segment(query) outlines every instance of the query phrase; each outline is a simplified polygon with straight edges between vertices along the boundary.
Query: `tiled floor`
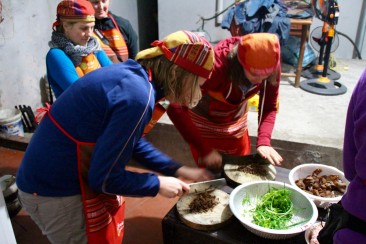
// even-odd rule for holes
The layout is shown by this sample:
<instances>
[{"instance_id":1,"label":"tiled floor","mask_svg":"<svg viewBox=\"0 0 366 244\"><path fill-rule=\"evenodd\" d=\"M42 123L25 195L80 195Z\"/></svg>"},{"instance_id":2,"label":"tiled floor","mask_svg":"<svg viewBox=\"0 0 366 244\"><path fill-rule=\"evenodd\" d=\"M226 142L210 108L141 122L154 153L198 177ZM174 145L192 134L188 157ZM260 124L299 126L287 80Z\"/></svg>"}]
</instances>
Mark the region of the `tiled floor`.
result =
<instances>
[{"instance_id":1,"label":"tiled floor","mask_svg":"<svg viewBox=\"0 0 366 244\"><path fill-rule=\"evenodd\" d=\"M127 244L132 243L145 243L154 244L163 243L161 221L166 214L174 205L178 199L168 199L158 195L156 198L126 198L125 227L125 235L123 243ZM30 243L45 244L49 243L25 211L21 210L17 216L13 217L11 221L15 235L18 244L28 244ZM24 152L6 148L0 146L0 176L7 174L15 175ZM139 171L144 171L144 170L130 166L130 170Z\"/></svg>"}]
</instances>

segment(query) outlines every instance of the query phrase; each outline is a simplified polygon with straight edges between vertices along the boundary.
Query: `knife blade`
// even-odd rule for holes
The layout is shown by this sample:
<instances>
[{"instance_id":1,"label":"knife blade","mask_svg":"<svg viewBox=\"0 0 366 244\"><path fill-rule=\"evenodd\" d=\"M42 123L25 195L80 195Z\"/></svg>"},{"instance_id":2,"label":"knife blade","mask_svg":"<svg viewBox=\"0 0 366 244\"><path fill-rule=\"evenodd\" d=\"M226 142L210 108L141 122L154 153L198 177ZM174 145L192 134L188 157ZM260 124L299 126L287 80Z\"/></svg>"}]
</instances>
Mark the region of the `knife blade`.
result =
<instances>
[{"instance_id":1,"label":"knife blade","mask_svg":"<svg viewBox=\"0 0 366 244\"><path fill-rule=\"evenodd\" d=\"M223 153L222 158L223 165L228 164L242 165L249 164L254 164L252 163L261 164L270 164L270 163L267 159L261 158L263 157L258 154L242 155L230 155L224 154Z\"/></svg>"},{"instance_id":2,"label":"knife blade","mask_svg":"<svg viewBox=\"0 0 366 244\"><path fill-rule=\"evenodd\" d=\"M209 181L205 181L194 183L189 184L190 187L189 194L194 193L202 193L207 191L211 191L215 189L219 188L222 186L226 186L227 184L226 180L225 178L221 178L219 179L211 180Z\"/></svg>"}]
</instances>

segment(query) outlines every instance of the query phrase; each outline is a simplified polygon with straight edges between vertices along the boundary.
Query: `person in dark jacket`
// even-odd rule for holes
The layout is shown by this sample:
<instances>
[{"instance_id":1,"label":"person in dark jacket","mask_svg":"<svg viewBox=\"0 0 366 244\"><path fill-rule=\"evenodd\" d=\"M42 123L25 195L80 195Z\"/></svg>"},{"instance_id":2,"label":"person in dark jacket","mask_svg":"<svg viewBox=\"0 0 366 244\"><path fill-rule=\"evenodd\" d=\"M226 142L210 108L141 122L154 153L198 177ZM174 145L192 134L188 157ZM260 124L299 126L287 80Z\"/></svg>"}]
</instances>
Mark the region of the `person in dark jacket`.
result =
<instances>
[{"instance_id":1,"label":"person in dark jacket","mask_svg":"<svg viewBox=\"0 0 366 244\"><path fill-rule=\"evenodd\" d=\"M95 35L97 36L102 47L114 64L115 63L122 62L127 60L129 58L134 59L138 51L138 46L137 41L138 37L132 26L128 20L111 13L109 9L110 0L89 0L92 4L95 11L95 17L96 19L94 31Z\"/></svg>"}]
</instances>

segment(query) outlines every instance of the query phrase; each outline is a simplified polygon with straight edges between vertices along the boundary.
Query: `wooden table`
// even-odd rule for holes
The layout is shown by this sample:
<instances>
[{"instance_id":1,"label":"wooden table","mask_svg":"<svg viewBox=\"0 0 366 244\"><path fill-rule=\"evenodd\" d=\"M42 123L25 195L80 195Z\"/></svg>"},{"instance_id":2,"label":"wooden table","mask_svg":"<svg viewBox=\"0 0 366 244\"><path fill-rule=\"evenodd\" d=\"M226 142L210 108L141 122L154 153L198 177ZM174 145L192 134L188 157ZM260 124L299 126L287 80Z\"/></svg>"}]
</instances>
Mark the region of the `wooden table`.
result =
<instances>
[{"instance_id":1,"label":"wooden table","mask_svg":"<svg viewBox=\"0 0 366 244\"><path fill-rule=\"evenodd\" d=\"M300 46L298 63L297 65L295 74L291 73L282 73L281 75L285 77L295 77L295 87L299 87L300 85L300 80L302 69L303 60L304 56L306 43L308 40L309 33L310 27L312 23L312 18L304 19L298 19L290 18L291 26L290 35L293 36L300 36Z\"/></svg>"},{"instance_id":2,"label":"wooden table","mask_svg":"<svg viewBox=\"0 0 366 244\"><path fill-rule=\"evenodd\" d=\"M222 228L218 230L210 232L197 230L191 228L183 224L179 219L175 205L163 219L162 222L163 237L164 243L185 244L203 243L218 244L226 243L235 244L242 244L269 243L273 244L278 243L282 243L305 244L306 242L304 236L304 232L292 238L284 240L271 240L259 237L249 231L234 217L232 221ZM277 172L275 180L287 183L289 184L288 175L290 170L280 167L276 167ZM325 215L324 210L319 210L319 215Z\"/></svg>"}]
</instances>

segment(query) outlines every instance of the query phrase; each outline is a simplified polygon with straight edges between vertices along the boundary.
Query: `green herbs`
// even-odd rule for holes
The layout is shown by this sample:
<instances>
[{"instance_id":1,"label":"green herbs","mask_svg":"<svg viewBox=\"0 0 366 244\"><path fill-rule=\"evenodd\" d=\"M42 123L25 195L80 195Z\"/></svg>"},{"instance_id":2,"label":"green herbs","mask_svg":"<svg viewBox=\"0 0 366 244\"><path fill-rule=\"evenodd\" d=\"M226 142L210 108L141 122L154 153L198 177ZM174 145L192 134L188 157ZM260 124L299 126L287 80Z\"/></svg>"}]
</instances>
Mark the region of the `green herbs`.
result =
<instances>
[{"instance_id":1,"label":"green herbs","mask_svg":"<svg viewBox=\"0 0 366 244\"><path fill-rule=\"evenodd\" d=\"M254 223L262 227L273 229L287 229L300 223L292 224L291 220L295 211L293 204L290 197L292 192L284 187L283 189L270 188L268 192L260 198L256 198L254 206L250 211L245 210L243 214L247 214L249 212L253 219L253 223ZM242 203L248 206L253 204L250 201L248 196L245 196Z\"/></svg>"},{"instance_id":2,"label":"green herbs","mask_svg":"<svg viewBox=\"0 0 366 244\"><path fill-rule=\"evenodd\" d=\"M258 225L264 227L272 229L287 229L288 222L292 219L294 208L290 198L290 192L287 188L279 189L272 188L269 192L262 196L256 206L253 210L253 222Z\"/></svg>"}]
</instances>

